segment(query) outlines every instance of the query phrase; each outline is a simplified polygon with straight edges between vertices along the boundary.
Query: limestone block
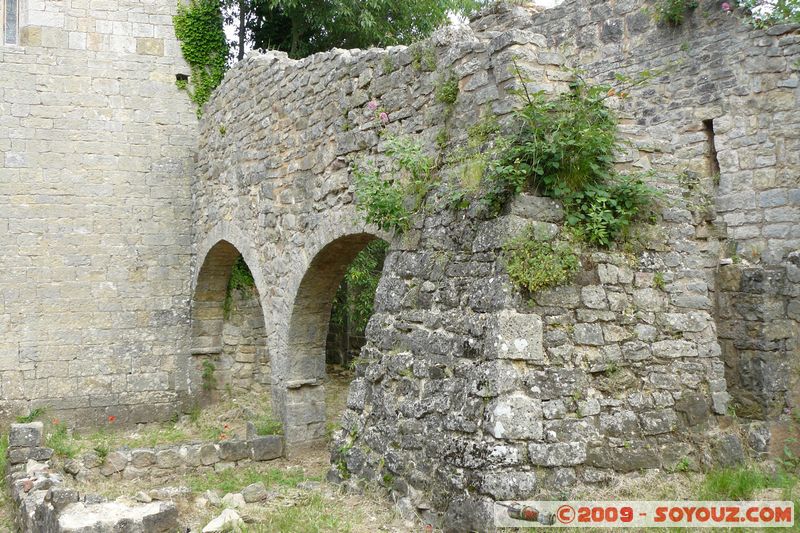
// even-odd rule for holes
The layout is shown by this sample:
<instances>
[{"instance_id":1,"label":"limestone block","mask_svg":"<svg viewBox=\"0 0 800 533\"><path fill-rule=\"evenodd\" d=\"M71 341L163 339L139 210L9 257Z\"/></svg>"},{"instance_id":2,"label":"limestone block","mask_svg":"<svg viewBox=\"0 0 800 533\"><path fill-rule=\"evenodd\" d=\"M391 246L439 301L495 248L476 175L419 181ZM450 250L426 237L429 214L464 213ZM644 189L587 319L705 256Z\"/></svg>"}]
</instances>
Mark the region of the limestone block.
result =
<instances>
[{"instance_id":1,"label":"limestone block","mask_svg":"<svg viewBox=\"0 0 800 533\"><path fill-rule=\"evenodd\" d=\"M500 472L491 472L480 474L479 490L483 493L487 494L498 500L526 499L534 495L537 489L537 477L535 472L509 471L504 471Z\"/></svg>"},{"instance_id":2,"label":"limestone block","mask_svg":"<svg viewBox=\"0 0 800 533\"><path fill-rule=\"evenodd\" d=\"M489 414L488 428L495 438L512 439L540 439L542 435L542 409L540 400L531 398L521 393L514 394L494 400L489 406L487 410Z\"/></svg>"},{"instance_id":3,"label":"limestone block","mask_svg":"<svg viewBox=\"0 0 800 533\"><path fill-rule=\"evenodd\" d=\"M524 314L511 310L500 311L495 316L496 320L495 329L489 345L490 353L500 359L515 359L541 362L545 362L545 356L542 342L542 321L540 316L536 314Z\"/></svg>"},{"instance_id":4,"label":"limestone block","mask_svg":"<svg viewBox=\"0 0 800 533\"><path fill-rule=\"evenodd\" d=\"M43 423L39 421L23 424L11 424L9 436L9 448L18 447L38 447L42 446L44 442L43 437Z\"/></svg>"},{"instance_id":5,"label":"limestone block","mask_svg":"<svg viewBox=\"0 0 800 533\"><path fill-rule=\"evenodd\" d=\"M248 442L250 457L253 461L268 461L282 456L283 452L283 440L282 436L276 435L265 436L252 438Z\"/></svg>"},{"instance_id":6,"label":"limestone block","mask_svg":"<svg viewBox=\"0 0 800 533\"><path fill-rule=\"evenodd\" d=\"M566 466L582 464L586 459L586 443L576 442L570 443L557 443L549 444L531 443L528 447L530 462L535 465L548 466Z\"/></svg>"}]
</instances>

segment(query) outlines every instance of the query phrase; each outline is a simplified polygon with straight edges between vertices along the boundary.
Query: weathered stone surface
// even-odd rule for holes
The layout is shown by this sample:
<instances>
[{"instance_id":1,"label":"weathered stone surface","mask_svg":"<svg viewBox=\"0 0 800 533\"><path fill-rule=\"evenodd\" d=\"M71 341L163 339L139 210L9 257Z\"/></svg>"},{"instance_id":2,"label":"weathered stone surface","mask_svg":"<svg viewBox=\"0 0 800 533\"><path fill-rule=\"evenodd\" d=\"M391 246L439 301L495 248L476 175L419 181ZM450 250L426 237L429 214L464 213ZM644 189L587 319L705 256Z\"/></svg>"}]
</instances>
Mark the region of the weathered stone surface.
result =
<instances>
[{"instance_id":1,"label":"weathered stone surface","mask_svg":"<svg viewBox=\"0 0 800 533\"><path fill-rule=\"evenodd\" d=\"M240 508L244 506L246 502L242 494L238 493L229 493L222 497L221 504L227 508Z\"/></svg>"},{"instance_id":2,"label":"weathered stone surface","mask_svg":"<svg viewBox=\"0 0 800 533\"><path fill-rule=\"evenodd\" d=\"M262 501L268 497L268 493L265 486L261 481L247 486L241 492L243 498L246 503L252 503Z\"/></svg>"},{"instance_id":3,"label":"weathered stone surface","mask_svg":"<svg viewBox=\"0 0 800 533\"><path fill-rule=\"evenodd\" d=\"M105 459L100 467L100 470L103 475L107 476L124 470L128 463L128 458L127 454L120 452L110 452Z\"/></svg>"},{"instance_id":4,"label":"weathered stone surface","mask_svg":"<svg viewBox=\"0 0 800 533\"><path fill-rule=\"evenodd\" d=\"M135 449L131 451L131 465L137 468L142 468L150 466L156 463L156 455L153 450L143 449Z\"/></svg>"},{"instance_id":5,"label":"weathered stone surface","mask_svg":"<svg viewBox=\"0 0 800 533\"><path fill-rule=\"evenodd\" d=\"M269 436L256 437L248 441L250 458L255 461L266 461L278 458L283 455L283 438L278 435L267 435Z\"/></svg>"},{"instance_id":6,"label":"weathered stone surface","mask_svg":"<svg viewBox=\"0 0 800 533\"><path fill-rule=\"evenodd\" d=\"M542 435L542 408L540 400L533 399L521 393L517 393L499 398L490 403L487 409L489 430L495 438L512 440L523 439L540 439Z\"/></svg>"},{"instance_id":7,"label":"weathered stone surface","mask_svg":"<svg viewBox=\"0 0 800 533\"><path fill-rule=\"evenodd\" d=\"M480 475L479 491L497 500L527 499L531 497L536 493L537 487L537 477L535 472L507 471L500 472L488 472Z\"/></svg>"},{"instance_id":8,"label":"weathered stone surface","mask_svg":"<svg viewBox=\"0 0 800 533\"><path fill-rule=\"evenodd\" d=\"M544 357L542 342L542 322L540 316L533 314L522 314L511 311L503 311L497 314L495 336L491 341L491 348L498 358L542 361Z\"/></svg>"},{"instance_id":9,"label":"weathered stone surface","mask_svg":"<svg viewBox=\"0 0 800 533\"><path fill-rule=\"evenodd\" d=\"M156 464L159 468L168 469L174 469L182 464L181 458L177 450L173 448L168 448L156 452L155 455Z\"/></svg>"},{"instance_id":10,"label":"weathered stone surface","mask_svg":"<svg viewBox=\"0 0 800 533\"><path fill-rule=\"evenodd\" d=\"M565 466L582 464L586 459L586 447L584 443L576 442L570 443L559 443L547 444L531 443L528 447L529 457L532 464L544 466Z\"/></svg>"},{"instance_id":11,"label":"weathered stone surface","mask_svg":"<svg viewBox=\"0 0 800 533\"><path fill-rule=\"evenodd\" d=\"M25 424L11 424L8 440L8 445L10 448L21 447L33 448L42 446L44 444L43 423L39 421Z\"/></svg>"},{"instance_id":12,"label":"weathered stone surface","mask_svg":"<svg viewBox=\"0 0 800 533\"><path fill-rule=\"evenodd\" d=\"M233 462L241 460L249 457L250 453L247 441L231 440L226 441L221 441L219 444L219 456L222 461Z\"/></svg>"},{"instance_id":13,"label":"weathered stone surface","mask_svg":"<svg viewBox=\"0 0 800 533\"><path fill-rule=\"evenodd\" d=\"M173 531L178 527L177 516L177 510L173 503L152 503L136 507L131 507L115 502L88 505L82 502L69 504L58 517L58 531L66 533L75 533L87 531L112 531L121 529L137 531L151 531L155 533Z\"/></svg>"},{"instance_id":14,"label":"weathered stone surface","mask_svg":"<svg viewBox=\"0 0 800 533\"><path fill-rule=\"evenodd\" d=\"M232 509L224 509L222 513L215 518L204 527L202 531L204 533L215 533L225 531L234 530L245 525L238 513Z\"/></svg>"}]
</instances>

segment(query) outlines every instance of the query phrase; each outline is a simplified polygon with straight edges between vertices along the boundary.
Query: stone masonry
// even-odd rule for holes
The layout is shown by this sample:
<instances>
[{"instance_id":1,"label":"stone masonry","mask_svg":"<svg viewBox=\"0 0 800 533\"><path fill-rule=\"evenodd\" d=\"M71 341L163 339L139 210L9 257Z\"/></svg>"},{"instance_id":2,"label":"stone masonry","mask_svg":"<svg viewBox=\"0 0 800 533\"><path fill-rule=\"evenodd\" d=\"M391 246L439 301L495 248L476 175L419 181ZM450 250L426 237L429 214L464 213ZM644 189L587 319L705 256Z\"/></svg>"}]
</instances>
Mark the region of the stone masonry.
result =
<instances>
[{"instance_id":1,"label":"stone masonry","mask_svg":"<svg viewBox=\"0 0 800 533\"><path fill-rule=\"evenodd\" d=\"M0 45L0 345L0 417L5 419L38 406L48 406L52 415L86 425L98 424L111 414L128 423L170 418L187 387L190 256L190 178L196 142L196 113L187 96L176 89L176 74L187 74L171 22L177 5L174 1L140 2L58 2L30 0L20 4L20 45Z\"/></svg>"},{"instance_id":2,"label":"stone masonry","mask_svg":"<svg viewBox=\"0 0 800 533\"><path fill-rule=\"evenodd\" d=\"M790 25L756 32L707 2L679 29L659 28L641 2L572 2L546 12L498 5L463 27L442 29L428 41L405 49L332 51L294 62L279 53L254 54L231 70L202 120L194 210L198 264L195 300L205 310L213 300L213 282L233 247L253 269L264 312L276 407L284 422L288 452L319 440L323 423L321 378L329 302L344 266L371 237L392 239L372 318L333 453L332 479L369 479L388 486L401 506L456 531L490 524L492 500L558 494L580 483L602 483L612 473L671 467L686 460L694 469L729 464L770 448L770 428L758 422L744 429L745 443L731 427L730 416L745 397L767 398L774 426L787 427L797 372L776 381L776 372L797 366L797 324L792 301L798 294L789 254L798 247L797 225L774 226L798 217L798 83L799 27ZM589 252L576 284L527 296L512 287L499 256L504 239L531 223L547 236L559 233L560 207L535 195L519 198L502 217L485 222L472 211L453 213L431 195L428 210L405 236L386 236L362 223L352 204L351 165L363 157L385 162L383 136L410 134L437 156L436 140L443 128L450 136L444 154L466 140L468 127L492 112L503 122L519 101L510 89L520 86L512 70L515 62L528 80L528 90L566 91L574 75L567 69L581 66L591 82L613 81L615 75L655 74L624 99L613 99L627 144L617 159L621 169L654 170L653 181L664 193L657 224L643 227L644 250L633 254ZM728 291L750 291L753 286L717 281L729 269L785 272L778 287L759 285L784 321L772 327L749 315L768 342L759 380L733 363L754 357L748 346L727 342L729 328L717 321ZM451 118L435 96L436 87L451 75L459 79L459 94ZM212 321L195 329L193 344L216 338ZM384 126L366 104L374 99L389 118Z\"/></svg>"},{"instance_id":3,"label":"stone masonry","mask_svg":"<svg viewBox=\"0 0 800 533\"><path fill-rule=\"evenodd\" d=\"M9 413L37 404L57 404L88 422L112 413L127 421L165 418L202 394L201 360L212 355L246 353L223 309L230 270L241 255L253 273L263 319L255 353L268 355L273 406L284 425L286 453L321 444L325 437L324 353L331 303L342 275L356 254L375 237L391 242L364 346L333 448L331 479L376 481L388 487L401 507L454 531L489 527L493 500L565 494L578 484L603 483L611 473L689 464L698 470L781 449L797 402L800 193L800 27L792 24L756 31L706 1L677 29L653 23L651 5L640 0L571 0L551 10L502 5L489 8L467 26L445 28L412 47L324 52L296 62L277 52L255 53L233 66L205 110L196 135L192 111L173 83L182 67L164 6L151 5L150 24L163 23L158 31L141 37L139 24L104 26L99 19L138 16L144 7L85 13L90 29L71 10L63 14L63 39L50 48L58 29L23 30L23 47L2 48L0 64L16 74L0 79L0 125L3 276L0 282L0 353L3 398ZM441 189L430 193L427 208L405 235L389 235L365 224L353 204L352 166L366 157L386 168L385 134L411 135L442 161L467 139L468 128L492 113L506 127L518 100L517 65L530 91L567 92L579 66L593 83L651 73L627 98L610 98L627 143L616 161L621 169L653 171L652 183L664 192L655 223L639 227L641 248L614 253L587 250L576 283L531 295L519 293L506 275L500 249L507 238L532 223L541 235L558 236L564 218L560 206L548 199L523 194L499 217L486 221L476 208L455 212L446 207ZM460 89L451 115L435 95L438 85L456 78ZM97 62L113 58L116 75L108 88ZM73 50L71 33L86 31L86 50ZM163 39L163 52L156 46L134 47L138 39ZM374 100L389 117L385 125L366 104ZM456 177L460 169L444 164L442 175Z\"/></svg>"}]
</instances>

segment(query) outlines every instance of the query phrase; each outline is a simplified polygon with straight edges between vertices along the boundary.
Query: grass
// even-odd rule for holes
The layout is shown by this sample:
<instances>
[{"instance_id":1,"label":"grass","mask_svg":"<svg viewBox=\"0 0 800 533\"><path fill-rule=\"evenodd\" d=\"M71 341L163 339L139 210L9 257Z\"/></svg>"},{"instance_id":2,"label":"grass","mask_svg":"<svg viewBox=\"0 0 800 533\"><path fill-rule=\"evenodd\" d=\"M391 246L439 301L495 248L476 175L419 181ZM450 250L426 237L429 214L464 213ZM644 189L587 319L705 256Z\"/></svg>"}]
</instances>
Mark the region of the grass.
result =
<instances>
[{"instance_id":1,"label":"grass","mask_svg":"<svg viewBox=\"0 0 800 533\"><path fill-rule=\"evenodd\" d=\"M749 465L738 468L715 470L708 473L698 490L698 498L702 500L747 500L752 499L755 492L761 489L774 488L783 489L785 497L789 497L798 480L796 476L790 473L780 471L774 474L769 474L755 466Z\"/></svg>"},{"instance_id":2,"label":"grass","mask_svg":"<svg viewBox=\"0 0 800 533\"><path fill-rule=\"evenodd\" d=\"M276 420L269 414L264 414L255 421L256 434L260 436L273 435L279 435L283 433L283 430L281 422Z\"/></svg>"},{"instance_id":3,"label":"grass","mask_svg":"<svg viewBox=\"0 0 800 533\"><path fill-rule=\"evenodd\" d=\"M46 446L53 449L56 456L68 459L72 459L79 454L83 448L73 438L69 433L65 423L53 423L52 430L46 437Z\"/></svg>"},{"instance_id":4,"label":"grass","mask_svg":"<svg viewBox=\"0 0 800 533\"><path fill-rule=\"evenodd\" d=\"M16 417L16 423L30 423L35 421L46 415L47 407L37 407L30 411L28 415L24 415Z\"/></svg>"},{"instance_id":5,"label":"grass","mask_svg":"<svg viewBox=\"0 0 800 533\"><path fill-rule=\"evenodd\" d=\"M250 533L282 532L305 533L313 533L326 531L347 533L353 531L352 518L352 510L330 505L331 502L327 501L318 493L313 493L306 496L295 505L287 508L277 509L260 518L259 524L246 527L242 531Z\"/></svg>"},{"instance_id":6,"label":"grass","mask_svg":"<svg viewBox=\"0 0 800 533\"><path fill-rule=\"evenodd\" d=\"M202 492L208 490L219 490L225 493L236 492L253 483L262 482L268 487L296 487L298 483L309 480L320 481L320 476L308 476L304 473L302 468L295 468L281 469L277 468L259 469L251 466L247 468L233 468L217 472L210 472L203 475L192 476L186 479L186 485L196 492Z\"/></svg>"}]
</instances>

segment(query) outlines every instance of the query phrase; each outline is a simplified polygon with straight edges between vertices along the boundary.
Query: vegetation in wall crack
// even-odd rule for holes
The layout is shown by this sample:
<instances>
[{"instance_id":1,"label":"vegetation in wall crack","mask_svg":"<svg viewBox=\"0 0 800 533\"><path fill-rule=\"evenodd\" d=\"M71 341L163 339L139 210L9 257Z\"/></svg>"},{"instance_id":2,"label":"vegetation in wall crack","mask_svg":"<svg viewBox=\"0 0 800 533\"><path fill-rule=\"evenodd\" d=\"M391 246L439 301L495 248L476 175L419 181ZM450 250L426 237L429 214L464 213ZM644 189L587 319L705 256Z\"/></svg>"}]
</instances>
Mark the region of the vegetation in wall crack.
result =
<instances>
[{"instance_id":1,"label":"vegetation in wall crack","mask_svg":"<svg viewBox=\"0 0 800 533\"><path fill-rule=\"evenodd\" d=\"M237 290L243 295L252 290L255 286L255 282L251 271L241 255L239 256L233 266L226 290L226 294L223 305L223 314L225 319L229 318L232 311L233 303L233 291Z\"/></svg>"},{"instance_id":2,"label":"vegetation in wall crack","mask_svg":"<svg viewBox=\"0 0 800 533\"><path fill-rule=\"evenodd\" d=\"M579 190L567 192L562 199L566 215L566 222L582 240L596 246L607 247L613 242L624 239L628 236L632 224L646 212L653 200L658 194L657 190L647 185L641 175L615 175L606 182L590 184Z\"/></svg>"},{"instance_id":3,"label":"vegetation in wall crack","mask_svg":"<svg viewBox=\"0 0 800 533\"><path fill-rule=\"evenodd\" d=\"M459 93L459 79L453 72L449 72L446 77L442 77L437 85L435 97L437 101L444 104L450 111L457 101Z\"/></svg>"},{"instance_id":4,"label":"vegetation in wall crack","mask_svg":"<svg viewBox=\"0 0 800 533\"><path fill-rule=\"evenodd\" d=\"M401 233L409 228L411 218L421 207L427 194L433 185L435 165L433 158L426 154L421 144L408 136L386 137L384 146L388 158L387 177L382 176L374 162L362 162L353 169L357 208L365 214L366 221L373 224L386 231L393 231Z\"/></svg>"},{"instance_id":5,"label":"vegetation in wall crack","mask_svg":"<svg viewBox=\"0 0 800 533\"><path fill-rule=\"evenodd\" d=\"M202 369L201 373L202 385L203 390L208 391L214 390L217 386L217 380L215 374L216 367L212 361L207 359L202 362Z\"/></svg>"},{"instance_id":6,"label":"vegetation in wall crack","mask_svg":"<svg viewBox=\"0 0 800 533\"><path fill-rule=\"evenodd\" d=\"M547 288L567 283L571 281L580 268L580 259L573 249L574 245L570 243L543 240L537 235L536 226L531 225L519 234L505 242L503 249L503 255L509 277L519 286L525 288L531 293Z\"/></svg>"},{"instance_id":7,"label":"vegetation in wall crack","mask_svg":"<svg viewBox=\"0 0 800 533\"><path fill-rule=\"evenodd\" d=\"M613 242L627 237L631 225L646 214L658 194L656 190L644 183L649 174L623 175L617 173L614 166L615 155L620 148L616 117L604 102L611 96L626 96L625 92L606 85L589 86L578 73L570 91L553 97L541 92L531 94L525 88L525 80L521 78L523 90L519 93L524 99L524 106L516 113L514 130L510 134L494 141L495 156L488 159L483 198L491 214L498 214L507 201L528 188L563 202L567 225L578 238L594 246L607 247ZM658 73L646 71L636 81L626 77L617 78L620 83L634 85Z\"/></svg>"},{"instance_id":8,"label":"vegetation in wall crack","mask_svg":"<svg viewBox=\"0 0 800 533\"><path fill-rule=\"evenodd\" d=\"M683 22L688 12L695 10L698 6L698 0L660 0L655 7L654 18L657 23L664 24L671 26L680 26Z\"/></svg>"},{"instance_id":9,"label":"vegetation in wall crack","mask_svg":"<svg viewBox=\"0 0 800 533\"><path fill-rule=\"evenodd\" d=\"M16 423L30 423L38 420L45 415L47 411L47 407L36 407L29 412L28 415L21 415L16 417Z\"/></svg>"},{"instance_id":10,"label":"vegetation in wall crack","mask_svg":"<svg viewBox=\"0 0 800 533\"><path fill-rule=\"evenodd\" d=\"M179 3L177 14L174 18L175 33L180 43L182 53L191 70L191 76L188 83L182 84L197 107L198 116L213 91L223 79L226 69L228 54L228 46L223 27L223 20L218 0L192 0L187 4Z\"/></svg>"},{"instance_id":11,"label":"vegetation in wall crack","mask_svg":"<svg viewBox=\"0 0 800 533\"><path fill-rule=\"evenodd\" d=\"M605 102L611 88L605 85L589 86L578 77L571 91L552 97L543 92L529 93L526 88L520 93L526 103L516 114L516 127L493 163L489 176L491 185L486 200L495 212L510 198L521 192L527 184L532 184L543 194L560 199L589 185L603 182L613 174L614 153L618 147L616 118Z\"/></svg>"},{"instance_id":12,"label":"vegetation in wall crack","mask_svg":"<svg viewBox=\"0 0 800 533\"><path fill-rule=\"evenodd\" d=\"M358 210L364 213L366 222L372 224L385 231L393 231L401 233L409 227L411 214L404 205L405 192L402 186L397 182L384 179L376 168L367 162L354 168L353 175L356 192L356 203Z\"/></svg>"}]
</instances>

